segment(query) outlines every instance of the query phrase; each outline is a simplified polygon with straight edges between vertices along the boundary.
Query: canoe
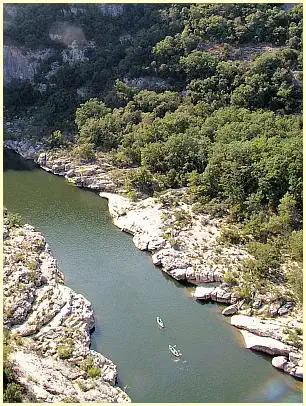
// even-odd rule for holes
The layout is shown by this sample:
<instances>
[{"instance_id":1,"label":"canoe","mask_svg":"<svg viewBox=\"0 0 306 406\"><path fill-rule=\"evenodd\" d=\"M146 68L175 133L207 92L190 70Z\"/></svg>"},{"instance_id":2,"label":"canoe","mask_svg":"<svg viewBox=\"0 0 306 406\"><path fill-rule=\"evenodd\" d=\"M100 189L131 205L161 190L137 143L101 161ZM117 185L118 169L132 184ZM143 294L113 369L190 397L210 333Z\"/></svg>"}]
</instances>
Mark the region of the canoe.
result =
<instances>
[{"instance_id":1,"label":"canoe","mask_svg":"<svg viewBox=\"0 0 306 406\"><path fill-rule=\"evenodd\" d=\"M174 356L179 357L183 354L179 353L181 352L179 351L175 348L177 346L173 346L169 345L169 350Z\"/></svg>"},{"instance_id":2,"label":"canoe","mask_svg":"<svg viewBox=\"0 0 306 406\"><path fill-rule=\"evenodd\" d=\"M162 328L166 327L165 326L164 323L160 317L156 317L156 321L158 325Z\"/></svg>"}]
</instances>

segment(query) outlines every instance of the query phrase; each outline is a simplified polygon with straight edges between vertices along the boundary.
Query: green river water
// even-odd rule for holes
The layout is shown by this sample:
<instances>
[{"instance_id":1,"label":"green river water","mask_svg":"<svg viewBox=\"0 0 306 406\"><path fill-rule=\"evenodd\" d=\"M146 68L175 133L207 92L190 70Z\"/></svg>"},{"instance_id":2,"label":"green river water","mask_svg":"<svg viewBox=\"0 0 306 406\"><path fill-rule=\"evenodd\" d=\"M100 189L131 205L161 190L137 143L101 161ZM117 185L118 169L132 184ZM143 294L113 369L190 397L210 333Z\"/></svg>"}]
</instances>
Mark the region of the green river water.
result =
<instances>
[{"instance_id":1,"label":"green river water","mask_svg":"<svg viewBox=\"0 0 306 406\"><path fill-rule=\"evenodd\" d=\"M118 365L120 386L124 387L134 402L302 402L302 384L272 367L270 357L242 348L240 333L226 322L216 304L202 304L193 300L191 296L192 289L177 282L153 266L149 255L136 249L130 235L123 233L113 225L109 214L106 200L92 192L81 189L66 183L64 178L55 176L35 167L30 161L25 161L13 152L4 151L4 205L11 211L20 213L25 221L33 225L44 234L58 261L58 265L65 275L67 285L83 295L91 302L96 315L96 328L92 336L92 348L104 354ZM176 344L183 355L180 361L175 360L169 355L168 344ZM161 330L157 327L155 319L158 314L164 321L167 329Z\"/></svg>"}]
</instances>

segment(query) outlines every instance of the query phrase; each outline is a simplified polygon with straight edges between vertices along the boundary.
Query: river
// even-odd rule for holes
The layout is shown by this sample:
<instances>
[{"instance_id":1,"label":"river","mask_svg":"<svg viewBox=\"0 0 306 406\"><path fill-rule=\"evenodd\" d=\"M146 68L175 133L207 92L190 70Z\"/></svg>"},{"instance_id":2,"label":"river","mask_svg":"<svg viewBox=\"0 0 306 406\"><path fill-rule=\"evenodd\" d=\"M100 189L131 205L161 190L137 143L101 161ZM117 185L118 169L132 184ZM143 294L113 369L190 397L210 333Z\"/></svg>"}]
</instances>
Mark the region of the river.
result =
<instances>
[{"instance_id":1,"label":"river","mask_svg":"<svg viewBox=\"0 0 306 406\"><path fill-rule=\"evenodd\" d=\"M96 328L92 336L92 348L102 353L118 365L120 386L124 387L134 402L302 402L302 383L272 367L270 357L241 348L241 337L239 332L227 323L216 304L202 304L191 299L191 286L184 286L166 275L153 265L149 255L135 249L131 236L122 232L113 225L108 211L107 202L96 194L68 184L64 179L47 173L10 151L4 151L4 206L11 211L20 213L25 221L33 225L44 234L58 261L59 268L64 272L66 284L86 297L92 303L96 316ZM175 360L169 355L168 344L176 344L183 354L180 361ZM155 320L157 314L165 321L166 329L160 331Z\"/></svg>"}]
</instances>

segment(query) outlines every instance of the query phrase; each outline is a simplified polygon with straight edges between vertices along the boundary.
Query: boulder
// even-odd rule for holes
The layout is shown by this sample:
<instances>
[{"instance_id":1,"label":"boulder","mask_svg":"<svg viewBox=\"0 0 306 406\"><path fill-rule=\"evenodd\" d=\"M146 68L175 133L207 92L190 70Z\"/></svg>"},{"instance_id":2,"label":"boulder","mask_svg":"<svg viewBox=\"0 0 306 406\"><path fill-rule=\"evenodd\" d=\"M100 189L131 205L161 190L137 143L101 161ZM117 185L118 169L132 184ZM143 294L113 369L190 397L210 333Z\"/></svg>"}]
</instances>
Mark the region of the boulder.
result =
<instances>
[{"instance_id":1,"label":"boulder","mask_svg":"<svg viewBox=\"0 0 306 406\"><path fill-rule=\"evenodd\" d=\"M208 300L212 299L211 298L211 294L215 289L216 288L212 288L199 286L199 287L196 288L193 294L193 297L197 299Z\"/></svg>"},{"instance_id":2,"label":"boulder","mask_svg":"<svg viewBox=\"0 0 306 406\"><path fill-rule=\"evenodd\" d=\"M272 338L258 336L247 331L243 330L240 331L244 338L245 342L247 348L258 351L264 352L271 355L288 355L291 350L291 347L279 341Z\"/></svg>"},{"instance_id":3,"label":"boulder","mask_svg":"<svg viewBox=\"0 0 306 406\"><path fill-rule=\"evenodd\" d=\"M259 309L262 305L262 300L260 299L255 300L252 304L252 308L255 309Z\"/></svg>"},{"instance_id":4,"label":"boulder","mask_svg":"<svg viewBox=\"0 0 306 406\"><path fill-rule=\"evenodd\" d=\"M277 357L273 357L272 361L272 365L277 368L283 370L284 368L284 367L288 361L288 359L284 356L275 356Z\"/></svg>"},{"instance_id":5,"label":"boulder","mask_svg":"<svg viewBox=\"0 0 306 406\"><path fill-rule=\"evenodd\" d=\"M175 268L177 269L173 269L167 272L170 275L174 278L178 280L181 280L186 279L186 268Z\"/></svg>"},{"instance_id":6,"label":"boulder","mask_svg":"<svg viewBox=\"0 0 306 406\"><path fill-rule=\"evenodd\" d=\"M186 270L186 279L191 280L195 280L196 278L195 271L193 267L188 267Z\"/></svg>"},{"instance_id":7,"label":"boulder","mask_svg":"<svg viewBox=\"0 0 306 406\"><path fill-rule=\"evenodd\" d=\"M279 310L281 306L281 303L277 302L276 303L272 303L269 308L269 312L271 316L275 317L278 313Z\"/></svg>"},{"instance_id":8,"label":"boulder","mask_svg":"<svg viewBox=\"0 0 306 406\"><path fill-rule=\"evenodd\" d=\"M40 153L37 159L37 163L41 166L45 166L47 159L47 153L45 152L41 152L43 153Z\"/></svg>"},{"instance_id":9,"label":"boulder","mask_svg":"<svg viewBox=\"0 0 306 406\"><path fill-rule=\"evenodd\" d=\"M231 295L231 304L235 304L236 303L240 300L241 296L239 292L232 292Z\"/></svg>"},{"instance_id":10,"label":"boulder","mask_svg":"<svg viewBox=\"0 0 306 406\"><path fill-rule=\"evenodd\" d=\"M285 372L290 374L293 375L296 369L295 366L296 365L292 362L287 362L284 366L284 370Z\"/></svg>"},{"instance_id":11,"label":"boulder","mask_svg":"<svg viewBox=\"0 0 306 406\"><path fill-rule=\"evenodd\" d=\"M298 367L295 369L294 376L298 378L303 379L303 367Z\"/></svg>"},{"instance_id":12,"label":"boulder","mask_svg":"<svg viewBox=\"0 0 306 406\"><path fill-rule=\"evenodd\" d=\"M232 304L234 305L231 305L225 308L222 312L222 314L226 316L236 314L238 310L238 306L236 304Z\"/></svg>"},{"instance_id":13,"label":"boulder","mask_svg":"<svg viewBox=\"0 0 306 406\"><path fill-rule=\"evenodd\" d=\"M282 316L290 312L291 310L291 309L286 307L282 307L277 311L278 315Z\"/></svg>"},{"instance_id":14,"label":"boulder","mask_svg":"<svg viewBox=\"0 0 306 406\"><path fill-rule=\"evenodd\" d=\"M231 324L238 328L247 330L255 334L260 336L271 337L277 340L281 340L282 338L281 330L281 326L275 322L266 320L264 321L257 318L243 315L234 315L231 319Z\"/></svg>"},{"instance_id":15,"label":"boulder","mask_svg":"<svg viewBox=\"0 0 306 406\"><path fill-rule=\"evenodd\" d=\"M148 244L148 250L151 252L159 250L162 248L164 248L166 244L166 240L162 237L159 236L151 238Z\"/></svg>"},{"instance_id":16,"label":"boulder","mask_svg":"<svg viewBox=\"0 0 306 406\"><path fill-rule=\"evenodd\" d=\"M137 234L133 237L133 241L136 247L141 250L147 250L148 248L149 240L149 236L146 234Z\"/></svg>"},{"instance_id":17,"label":"boulder","mask_svg":"<svg viewBox=\"0 0 306 406\"><path fill-rule=\"evenodd\" d=\"M69 178L75 176L75 170L73 169L69 169L66 173L65 177ZM66 164L65 167L66 169Z\"/></svg>"},{"instance_id":18,"label":"boulder","mask_svg":"<svg viewBox=\"0 0 306 406\"><path fill-rule=\"evenodd\" d=\"M293 364L298 365L299 362L303 359L303 355L301 353L295 352L290 352L289 355L289 361L295 363Z\"/></svg>"}]
</instances>

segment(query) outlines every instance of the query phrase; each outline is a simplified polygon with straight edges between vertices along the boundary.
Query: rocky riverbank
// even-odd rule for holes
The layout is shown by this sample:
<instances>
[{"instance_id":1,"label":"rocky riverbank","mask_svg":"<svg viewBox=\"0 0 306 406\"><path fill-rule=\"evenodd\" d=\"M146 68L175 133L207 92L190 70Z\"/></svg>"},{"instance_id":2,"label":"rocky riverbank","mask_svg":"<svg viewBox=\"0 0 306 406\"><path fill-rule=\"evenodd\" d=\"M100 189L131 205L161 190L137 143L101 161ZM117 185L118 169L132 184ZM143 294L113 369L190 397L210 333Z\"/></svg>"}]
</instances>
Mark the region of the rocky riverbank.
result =
<instances>
[{"instance_id":1,"label":"rocky riverbank","mask_svg":"<svg viewBox=\"0 0 306 406\"><path fill-rule=\"evenodd\" d=\"M4 326L9 332L9 352L7 359L16 381L24 388L26 401L47 402L130 402L128 395L115 385L117 376L117 367L101 354L90 349L90 332L94 327L94 314L90 303L81 295L64 285L64 275L58 270L56 262L42 234L29 225L17 226L10 220L9 215L4 217L4 270L3 274L4 316Z\"/></svg>"},{"instance_id":2,"label":"rocky riverbank","mask_svg":"<svg viewBox=\"0 0 306 406\"><path fill-rule=\"evenodd\" d=\"M115 179L112 173L115 168L109 164L98 162L90 164L75 161L64 153L44 152L40 145L34 147L28 143L17 141L7 141L6 146L14 150L27 159L34 159L44 169L58 175L64 176L69 181L80 187L86 187L100 192L100 196L108 199L110 213L116 226L123 231L133 234L133 240L137 248L151 252L153 263L174 278L178 280L185 280L195 285L194 298L198 300L210 300L230 305L223 310L223 315L232 316L231 324L240 329L243 335L246 347L276 356L271 360L273 365L298 378L303 378L301 334L303 325L301 310L296 308L293 300L279 300L273 292L262 294L257 293L248 303L243 300L240 289L243 285L243 279L238 277L235 284L231 283L229 275L241 273L241 262L250 255L240 245L224 246L219 239L224 221L204 214L195 214L192 209L192 205L184 200L185 190L167 192L158 198L148 198L134 202L119 194L123 189L123 185Z\"/></svg>"}]
</instances>

